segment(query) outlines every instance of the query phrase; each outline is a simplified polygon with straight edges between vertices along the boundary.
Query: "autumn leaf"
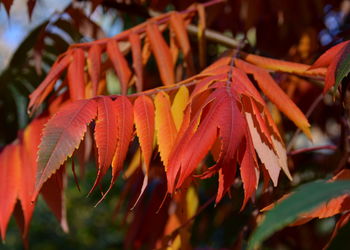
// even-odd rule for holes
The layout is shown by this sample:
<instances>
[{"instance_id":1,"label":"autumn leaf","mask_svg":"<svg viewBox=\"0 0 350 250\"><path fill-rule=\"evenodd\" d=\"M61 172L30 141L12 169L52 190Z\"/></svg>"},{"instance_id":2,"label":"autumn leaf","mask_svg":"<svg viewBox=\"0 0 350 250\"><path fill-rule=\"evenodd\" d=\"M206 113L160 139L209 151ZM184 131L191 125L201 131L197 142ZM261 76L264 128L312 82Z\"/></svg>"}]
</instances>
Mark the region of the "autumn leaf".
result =
<instances>
[{"instance_id":1,"label":"autumn leaf","mask_svg":"<svg viewBox=\"0 0 350 250\"><path fill-rule=\"evenodd\" d=\"M122 94L126 95L130 78L131 76L131 72L130 70L127 62L120 50L117 42L113 40L112 40L107 43L107 53L109 57L113 64L115 71L116 72L121 84Z\"/></svg>"},{"instance_id":2,"label":"autumn leaf","mask_svg":"<svg viewBox=\"0 0 350 250\"><path fill-rule=\"evenodd\" d=\"M118 140L116 150L113 158L112 165L112 178L111 185L114 184L117 177L123 166L124 161L128 150L128 147L133 137L133 128L134 120L133 107L129 99L121 95L115 102L114 104L116 108L118 133Z\"/></svg>"},{"instance_id":3,"label":"autumn leaf","mask_svg":"<svg viewBox=\"0 0 350 250\"><path fill-rule=\"evenodd\" d=\"M112 162L115 153L118 140L117 113L116 107L113 101L108 97L103 96L97 99L97 118L95 128L95 139L98 152L98 165L99 163L98 173L93 187L90 192L95 188L106 173Z\"/></svg>"},{"instance_id":4,"label":"autumn leaf","mask_svg":"<svg viewBox=\"0 0 350 250\"><path fill-rule=\"evenodd\" d=\"M93 45L89 50L87 60L88 71L91 79L92 85L92 96L96 96L98 92L98 86L101 70L101 49L99 45Z\"/></svg>"},{"instance_id":5,"label":"autumn leaf","mask_svg":"<svg viewBox=\"0 0 350 250\"><path fill-rule=\"evenodd\" d=\"M43 135L38 154L38 171L35 194L33 197L34 200L42 186L52 174L54 174L65 161L69 157L71 156L75 149L77 149L86 131L88 125L95 117L97 113L97 105L95 100L92 99L88 100L80 100L64 106L61 110L48 121L43 131Z\"/></svg>"},{"instance_id":6,"label":"autumn leaf","mask_svg":"<svg viewBox=\"0 0 350 250\"><path fill-rule=\"evenodd\" d=\"M349 41L345 41L333 47L328 50L318 58L310 68L309 70L316 69L322 67L327 67L327 71L326 75L325 84L323 92L325 94L328 90L334 86L336 90L343 79L347 76L350 71L349 69L350 61L349 63L350 58L349 53L350 48Z\"/></svg>"},{"instance_id":7,"label":"autumn leaf","mask_svg":"<svg viewBox=\"0 0 350 250\"><path fill-rule=\"evenodd\" d=\"M153 101L149 97L145 96L140 96L135 100L134 107L134 117L136 129L137 136L138 136L141 149L146 168L146 173L148 173L150 165L151 158L153 150L154 135L155 127L155 117Z\"/></svg>"},{"instance_id":8,"label":"autumn leaf","mask_svg":"<svg viewBox=\"0 0 350 250\"><path fill-rule=\"evenodd\" d=\"M247 73L252 73L257 82L264 93L286 116L290 119L311 139L310 125L305 116L289 97L287 96L277 84L268 72L264 70L238 59L236 61L237 67L241 69Z\"/></svg>"},{"instance_id":9,"label":"autumn leaf","mask_svg":"<svg viewBox=\"0 0 350 250\"><path fill-rule=\"evenodd\" d=\"M169 85L175 83L174 67L171 54L169 48L161 34L159 30L157 25L153 23L148 23L146 28L147 36L149 40L152 51L154 53L157 63L162 81L164 85Z\"/></svg>"},{"instance_id":10,"label":"autumn leaf","mask_svg":"<svg viewBox=\"0 0 350 250\"><path fill-rule=\"evenodd\" d=\"M163 92L159 92L156 96L154 101L155 107L155 122L157 141L159 148L160 156L165 167L167 168L169 155L174 144L176 137L177 132L176 130L176 126L173 119L171 111L171 106L169 96Z\"/></svg>"},{"instance_id":11,"label":"autumn leaf","mask_svg":"<svg viewBox=\"0 0 350 250\"><path fill-rule=\"evenodd\" d=\"M85 63L85 55L83 50L81 49L75 49L73 52L73 59L68 68L67 75L70 94L70 96L73 101L81 99L84 99L85 95L85 73L84 69Z\"/></svg>"},{"instance_id":12,"label":"autumn leaf","mask_svg":"<svg viewBox=\"0 0 350 250\"><path fill-rule=\"evenodd\" d=\"M6 147L0 155L0 197L1 201L0 206L0 222L1 236L3 240L5 240L6 232L8 223L11 215L14 209L17 198L17 194L19 185L20 163L20 153L18 143L12 144Z\"/></svg>"},{"instance_id":13,"label":"autumn leaf","mask_svg":"<svg viewBox=\"0 0 350 250\"><path fill-rule=\"evenodd\" d=\"M132 54L133 62L133 67L136 74L136 88L138 92L141 92L143 88L143 68L142 57L141 44L141 40L138 34L131 32L129 36L129 40L131 45Z\"/></svg>"}]
</instances>

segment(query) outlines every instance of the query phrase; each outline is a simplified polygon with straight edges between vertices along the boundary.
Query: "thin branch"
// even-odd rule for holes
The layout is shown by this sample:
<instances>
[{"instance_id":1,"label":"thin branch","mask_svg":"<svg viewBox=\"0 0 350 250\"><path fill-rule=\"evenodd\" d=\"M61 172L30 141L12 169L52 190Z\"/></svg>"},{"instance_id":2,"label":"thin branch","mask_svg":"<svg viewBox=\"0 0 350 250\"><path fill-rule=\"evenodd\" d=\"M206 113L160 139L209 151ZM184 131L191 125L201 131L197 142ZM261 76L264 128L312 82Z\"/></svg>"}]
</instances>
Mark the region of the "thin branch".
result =
<instances>
[{"instance_id":1,"label":"thin branch","mask_svg":"<svg viewBox=\"0 0 350 250\"><path fill-rule=\"evenodd\" d=\"M306 114L306 116L308 119L319 104L323 99L323 94L321 93L314 101L309 108ZM300 134L301 130L298 128L293 135L288 145L287 146L287 151L290 151L294 145L295 142L298 135Z\"/></svg>"},{"instance_id":2,"label":"thin branch","mask_svg":"<svg viewBox=\"0 0 350 250\"><path fill-rule=\"evenodd\" d=\"M337 146L333 145L325 145L321 146L317 146L306 148L304 148L292 151L287 154L291 156L296 155L302 153L315 151L322 150L330 150L334 151L337 150Z\"/></svg>"}]
</instances>

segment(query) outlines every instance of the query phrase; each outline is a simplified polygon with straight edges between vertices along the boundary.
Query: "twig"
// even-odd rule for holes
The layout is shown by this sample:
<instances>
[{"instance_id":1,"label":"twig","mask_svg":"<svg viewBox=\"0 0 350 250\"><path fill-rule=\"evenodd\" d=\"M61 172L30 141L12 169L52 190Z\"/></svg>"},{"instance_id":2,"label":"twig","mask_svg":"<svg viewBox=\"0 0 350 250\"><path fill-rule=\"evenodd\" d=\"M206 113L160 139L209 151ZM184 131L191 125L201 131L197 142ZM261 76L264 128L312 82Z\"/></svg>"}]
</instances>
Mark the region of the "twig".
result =
<instances>
[{"instance_id":1,"label":"twig","mask_svg":"<svg viewBox=\"0 0 350 250\"><path fill-rule=\"evenodd\" d=\"M323 99L323 94L321 93L314 101L309 108L306 114L306 117L309 118L315 109ZM288 145L287 146L287 151L290 151L294 145L295 141L297 137L301 131L299 128L298 128L293 135Z\"/></svg>"},{"instance_id":2,"label":"twig","mask_svg":"<svg viewBox=\"0 0 350 250\"><path fill-rule=\"evenodd\" d=\"M317 146L313 147L305 148L300 149L289 152L288 155L292 156L295 155L302 153L314 151L321 150L330 150L334 151L337 150L337 146L333 145L324 145L322 146Z\"/></svg>"}]
</instances>

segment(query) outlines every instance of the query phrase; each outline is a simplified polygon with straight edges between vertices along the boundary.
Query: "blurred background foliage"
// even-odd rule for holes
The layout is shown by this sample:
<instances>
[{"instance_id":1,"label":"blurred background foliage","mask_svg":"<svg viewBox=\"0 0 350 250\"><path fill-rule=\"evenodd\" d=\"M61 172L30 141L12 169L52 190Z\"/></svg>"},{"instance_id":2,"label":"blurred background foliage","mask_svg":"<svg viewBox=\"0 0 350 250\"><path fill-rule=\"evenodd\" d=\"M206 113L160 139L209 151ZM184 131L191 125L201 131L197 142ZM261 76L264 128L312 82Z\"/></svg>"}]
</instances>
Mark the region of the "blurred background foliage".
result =
<instances>
[{"instance_id":1,"label":"blurred background foliage","mask_svg":"<svg viewBox=\"0 0 350 250\"><path fill-rule=\"evenodd\" d=\"M3 4L0 10L0 148L16 138L18 131L26 126L31 118L27 116L28 96L44 78L57 56L64 52L70 44L94 40L115 35L146 20L150 15L150 9L162 12L173 10L182 10L196 1L158 1L154 0L146 1L81 0L73 1L37 0L30 20L28 13L26 0L15 0L8 16ZM211 7L206 14L208 28L222 33L232 38L246 38L250 42L244 49L245 51L303 63L310 63L329 47L350 37L349 20L350 0L328 0L229 0L222 4ZM63 233L58 223L41 200L36 208L30 230L30 245L32 249L106 249L133 248L140 245L137 240L148 243L142 248L153 248L157 231L151 232L164 215L160 212L150 222L146 212L154 214L157 209L150 208L146 201L156 194L162 199L166 184L154 178L145 196L133 212L129 208L133 197L123 194L126 183L120 178L109 196L98 207L93 206L99 199L97 193L85 198L95 178L95 171L87 171L86 176L80 179L81 193L77 188L70 170L66 192L68 222L70 227L70 234ZM269 188L267 192L262 193L262 188L258 189L256 204L249 203L247 208L243 212L239 212L243 196L242 184L237 182L231 194L232 198L226 197L214 208L212 204L206 207L194 221L191 231L191 241L197 249L220 248L241 249L245 244L243 240L259 219L258 210L276 199L299 184L330 176L339 160L339 152L320 151L301 154L290 157L289 162L294 175L294 180L291 184L284 175L280 179L279 189ZM316 220L298 227L289 227L277 233L266 242L266 249L321 249L327 241L335 224L335 218ZM337 144L341 140L339 103L327 97L317 107L310 117L314 139L314 145ZM305 113L322 91L321 87L311 83L304 79L276 73L276 77L283 88ZM200 207L216 194L216 180L210 179L202 181L197 187ZM6 244L0 245L0 249L22 249L21 236L12 220L8 231ZM291 123L281 118L277 110L272 106L272 111L288 143L296 130ZM226 47L214 42L208 42L207 63L213 62ZM305 147L311 144L302 136L298 136L293 141L291 148ZM136 224L129 218L140 213L139 209L145 216ZM137 178L129 189L136 190L141 185L142 179ZM196 37L192 37L193 52L197 50ZM87 169L94 169L94 162ZM150 231L143 234L143 230Z\"/></svg>"}]
</instances>

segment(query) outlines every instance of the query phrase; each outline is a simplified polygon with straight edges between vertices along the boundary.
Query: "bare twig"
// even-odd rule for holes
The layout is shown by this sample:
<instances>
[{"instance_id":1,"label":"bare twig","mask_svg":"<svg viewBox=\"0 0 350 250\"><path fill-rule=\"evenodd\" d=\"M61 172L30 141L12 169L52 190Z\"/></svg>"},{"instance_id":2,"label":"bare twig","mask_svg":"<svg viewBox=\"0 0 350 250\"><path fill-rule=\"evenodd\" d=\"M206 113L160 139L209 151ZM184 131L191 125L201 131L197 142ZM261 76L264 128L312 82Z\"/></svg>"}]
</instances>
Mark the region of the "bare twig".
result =
<instances>
[{"instance_id":1,"label":"bare twig","mask_svg":"<svg viewBox=\"0 0 350 250\"><path fill-rule=\"evenodd\" d=\"M289 152L288 155L292 156L295 155L302 153L314 151L323 150L330 150L334 151L337 150L337 146L333 145L324 145L322 146L317 146L313 147L305 148L300 149Z\"/></svg>"},{"instance_id":2,"label":"bare twig","mask_svg":"<svg viewBox=\"0 0 350 250\"><path fill-rule=\"evenodd\" d=\"M323 99L323 94L320 94L314 101L309 108L306 114L306 117L309 118L315 109ZM300 134L301 130L298 128L293 135L288 145L287 146L287 151L290 151L293 147L296 139L299 134Z\"/></svg>"}]
</instances>

